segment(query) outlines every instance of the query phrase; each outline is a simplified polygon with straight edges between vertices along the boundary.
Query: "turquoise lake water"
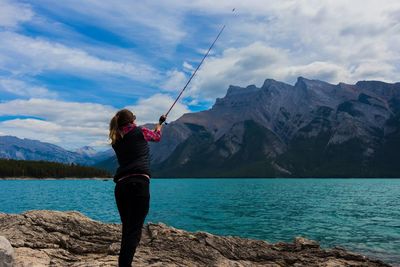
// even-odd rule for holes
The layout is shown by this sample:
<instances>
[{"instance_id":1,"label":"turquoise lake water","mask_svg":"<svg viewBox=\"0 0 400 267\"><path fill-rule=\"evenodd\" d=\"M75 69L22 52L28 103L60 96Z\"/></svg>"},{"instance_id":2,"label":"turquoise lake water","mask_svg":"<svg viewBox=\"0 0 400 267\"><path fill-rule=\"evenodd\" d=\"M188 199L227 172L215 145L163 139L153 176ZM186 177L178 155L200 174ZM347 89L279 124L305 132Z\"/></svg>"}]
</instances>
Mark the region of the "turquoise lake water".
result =
<instances>
[{"instance_id":1,"label":"turquoise lake water","mask_svg":"<svg viewBox=\"0 0 400 267\"><path fill-rule=\"evenodd\" d=\"M205 231L217 234L262 239L270 242L283 241L292 241L294 236L302 236L319 241L323 247L339 246L396 264L400 264L400 180L392 179L151 179L151 207L147 221L162 222L175 227L193 231ZM106 181L98 180L1 180L0 185L0 212L17 213L32 209L77 210L94 219L106 222L120 222L114 199L114 183L110 180Z\"/></svg>"}]
</instances>

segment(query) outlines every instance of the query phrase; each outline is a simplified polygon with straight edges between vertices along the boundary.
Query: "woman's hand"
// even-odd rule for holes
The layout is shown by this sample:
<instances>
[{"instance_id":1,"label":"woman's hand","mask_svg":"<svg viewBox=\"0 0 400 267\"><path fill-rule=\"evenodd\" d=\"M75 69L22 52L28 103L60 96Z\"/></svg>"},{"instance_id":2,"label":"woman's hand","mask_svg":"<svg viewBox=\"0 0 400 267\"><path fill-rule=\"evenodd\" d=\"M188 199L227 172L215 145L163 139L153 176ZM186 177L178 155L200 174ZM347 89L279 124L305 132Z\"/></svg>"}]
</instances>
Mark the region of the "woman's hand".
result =
<instances>
[{"instance_id":1,"label":"woman's hand","mask_svg":"<svg viewBox=\"0 0 400 267\"><path fill-rule=\"evenodd\" d=\"M154 131L156 132L161 130L162 126L162 124L166 121L166 117L167 116L164 115L160 116L159 121L159 123L155 126L155 130Z\"/></svg>"},{"instance_id":2,"label":"woman's hand","mask_svg":"<svg viewBox=\"0 0 400 267\"><path fill-rule=\"evenodd\" d=\"M160 116L159 120L159 124L161 125L165 122L167 117L165 115L161 115L163 116Z\"/></svg>"},{"instance_id":3,"label":"woman's hand","mask_svg":"<svg viewBox=\"0 0 400 267\"><path fill-rule=\"evenodd\" d=\"M156 124L154 131L157 132L157 131L161 131L162 125L160 124Z\"/></svg>"}]
</instances>

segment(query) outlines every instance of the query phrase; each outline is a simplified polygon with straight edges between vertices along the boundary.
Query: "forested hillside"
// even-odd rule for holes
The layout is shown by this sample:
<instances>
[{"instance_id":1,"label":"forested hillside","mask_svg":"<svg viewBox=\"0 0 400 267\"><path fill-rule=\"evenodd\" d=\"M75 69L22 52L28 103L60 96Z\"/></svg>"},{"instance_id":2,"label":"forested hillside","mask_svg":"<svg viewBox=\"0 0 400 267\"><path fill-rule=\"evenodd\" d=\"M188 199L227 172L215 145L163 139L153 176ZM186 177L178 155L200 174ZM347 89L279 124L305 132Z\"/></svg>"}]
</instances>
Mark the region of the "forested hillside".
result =
<instances>
[{"instance_id":1,"label":"forested hillside","mask_svg":"<svg viewBox=\"0 0 400 267\"><path fill-rule=\"evenodd\" d=\"M11 177L16 177L21 178L25 177L38 178L64 178L68 177L83 178L90 178L95 177L102 178L111 177L111 174L104 170L99 169L91 167L83 166L75 164L65 164L52 162L40 161L11 160L6 159L0 159L0 178Z\"/></svg>"}]
</instances>

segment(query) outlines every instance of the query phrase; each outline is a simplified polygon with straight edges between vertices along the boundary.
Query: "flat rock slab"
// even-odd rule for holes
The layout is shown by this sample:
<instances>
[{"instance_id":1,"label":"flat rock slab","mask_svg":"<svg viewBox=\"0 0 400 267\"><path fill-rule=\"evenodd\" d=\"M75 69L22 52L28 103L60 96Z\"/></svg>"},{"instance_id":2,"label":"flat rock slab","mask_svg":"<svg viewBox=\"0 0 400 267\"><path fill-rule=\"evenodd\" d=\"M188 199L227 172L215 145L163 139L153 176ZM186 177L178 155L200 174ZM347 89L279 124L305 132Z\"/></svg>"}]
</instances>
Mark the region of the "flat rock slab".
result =
<instances>
[{"instance_id":1,"label":"flat rock slab","mask_svg":"<svg viewBox=\"0 0 400 267\"><path fill-rule=\"evenodd\" d=\"M295 239L293 243L280 243L270 244L264 241L232 237L218 236L203 232L193 233L169 227L163 224L150 224L144 226L142 240L135 256L134 266L216 266L220 267L229 266L274 266L278 267L287 266L324 266L328 267L339 266L391 266L380 261L371 259L339 248L329 249L321 249L317 242L300 237ZM64 212L39 210L18 214L0 214L0 235L8 239L15 250L15 266L117 266L121 228L119 224L106 224L95 221L77 212Z\"/></svg>"}]
</instances>

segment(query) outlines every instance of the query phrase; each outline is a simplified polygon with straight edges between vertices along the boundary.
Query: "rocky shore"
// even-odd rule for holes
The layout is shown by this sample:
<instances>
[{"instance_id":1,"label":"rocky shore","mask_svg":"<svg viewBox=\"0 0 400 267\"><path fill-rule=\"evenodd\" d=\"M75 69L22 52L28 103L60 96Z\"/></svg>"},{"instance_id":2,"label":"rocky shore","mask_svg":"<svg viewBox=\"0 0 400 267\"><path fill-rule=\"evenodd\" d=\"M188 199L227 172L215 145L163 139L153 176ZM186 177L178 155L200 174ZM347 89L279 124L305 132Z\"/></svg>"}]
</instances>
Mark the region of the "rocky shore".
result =
<instances>
[{"instance_id":1,"label":"rocky shore","mask_svg":"<svg viewBox=\"0 0 400 267\"><path fill-rule=\"evenodd\" d=\"M380 261L371 259L364 256L350 252L340 248L322 249L317 242L299 237L295 239L293 243L279 243L271 244L264 241L246 239L235 237L222 237L203 232L193 233L169 227L163 224L150 224L144 226L142 240L135 257L134 266L269 266L308 266L390 266ZM95 221L77 212L63 212L38 210L19 214L0 214L0 235L6 238L0 238L0 266L116 266L120 237L120 224L106 224Z\"/></svg>"}]
</instances>

